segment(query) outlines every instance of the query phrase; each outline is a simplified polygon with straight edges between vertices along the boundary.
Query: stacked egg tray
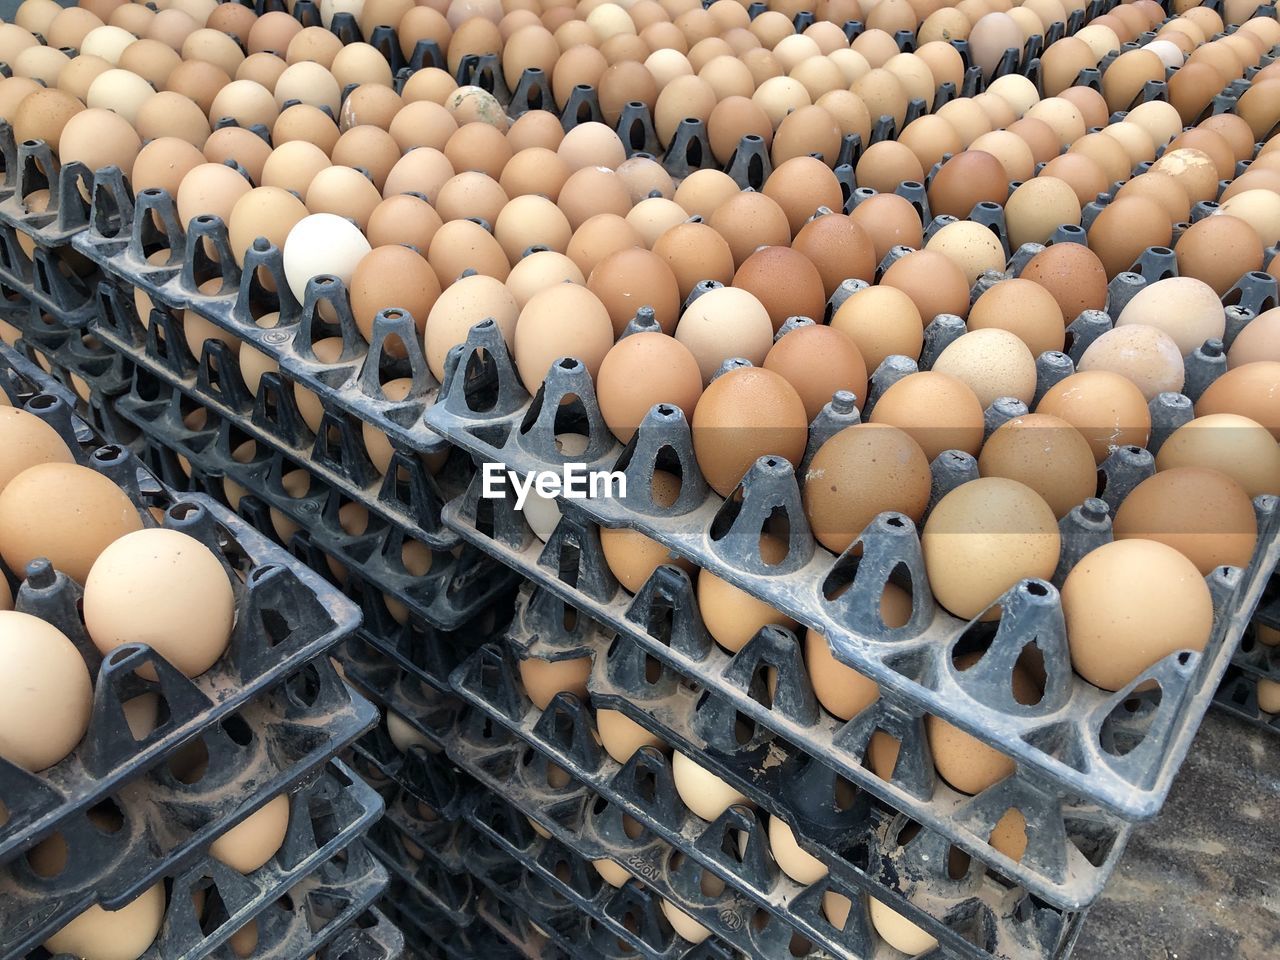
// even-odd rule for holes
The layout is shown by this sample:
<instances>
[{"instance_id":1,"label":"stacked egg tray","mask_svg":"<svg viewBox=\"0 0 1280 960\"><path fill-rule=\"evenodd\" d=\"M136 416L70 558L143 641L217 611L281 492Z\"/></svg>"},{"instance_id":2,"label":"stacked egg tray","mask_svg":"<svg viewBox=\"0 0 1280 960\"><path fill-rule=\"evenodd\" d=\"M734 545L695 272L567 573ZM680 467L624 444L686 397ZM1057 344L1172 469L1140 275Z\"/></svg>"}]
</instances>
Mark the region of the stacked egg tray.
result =
<instances>
[{"instance_id":1,"label":"stacked egg tray","mask_svg":"<svg viewBox=\"0 0 1280 960\"><path fill-rule=\"evenodd\" d=\"M1280 647L1261 641L1262 631L1269 628L1273 633L1280 629L1280 575L1275 575L1265 590L1251 629L1244 634L1239 648L1219 690L1215 703L1219 708L1273 733L1280 733L1280 711L1270 711L1260 702L1259 689L1260 682L1280 683Z\"/></svg>"},{"instance_id":2,"label":"stacked egg tray","mask_svg":"<svg viewBox=\"0 0 1280 960\"><path fill-rule=\"evenodd\" d=\"M353 843L382 812L380 798L330 759L373 722L372 707L342 685L322 654L355 625L357 615L350 605L242 523L204 498L176 498L118 447L104 446L89 426L73 417L65 396L47 377L6 347L0 347L0 378L9 399L53 426L85 463L117 482L139 506L164 509L165 525L202 540L243 585L238 591L236 625L228 655L208 672L190 681L150 648L132 644L103 660L85 634L77 608L81 588L44 561L35 561L17 594L16 608L52 623L70 637L96 676L92 724L77 751L48 770L33 774L0 759L0 799L9 815L0 834L1 957L22 957L74 915L96 902L116 909L164 876L177 890L216 891L221 910L201 923L189 898L176 897L151 956L202 958L287 891L344 863ZM277 921L261 935L273 958L307 956L365 910L386 882L385 873L351 868L344 909L335 913L332 898L318 897L306 923ZM249 877L232 871L204 853L207 844L281 792L290 795L290 828L280 853ZM159 696L163 722L138 741L126 727L123 703L145 692ZM68 866L53 878L37 874L24 854L55 835L68 850ZM208 758L206 774L191 784L181 782L166 765L178 750L201 744ZM159 680L146 682L134 671L148 665Z\"/></svg>"},{"instance_id":3,"label":"stacked egg tray","mask_svg":"<svg viewBox=\"0 0 1280 960\"><path fill-rule=\"evenodd\" d=\"M1 319L21 336L24 350L79 396L81 412L106 435L117 440L129 439L115 432L109 400L127 388L129 362L88 334L89 320L98 313L97 287L102 275L100 269L70 248L71 237L86 228L90 207L85 199L92 187L92 174L79 162L62 168L43 140L15 144L12 126L0 120L0 160L3 164L3 179L0 183L0 289L5 301ZM24 199L38 192L48 193L48 209L29 213Z\"/></svg>"}]
</instances>

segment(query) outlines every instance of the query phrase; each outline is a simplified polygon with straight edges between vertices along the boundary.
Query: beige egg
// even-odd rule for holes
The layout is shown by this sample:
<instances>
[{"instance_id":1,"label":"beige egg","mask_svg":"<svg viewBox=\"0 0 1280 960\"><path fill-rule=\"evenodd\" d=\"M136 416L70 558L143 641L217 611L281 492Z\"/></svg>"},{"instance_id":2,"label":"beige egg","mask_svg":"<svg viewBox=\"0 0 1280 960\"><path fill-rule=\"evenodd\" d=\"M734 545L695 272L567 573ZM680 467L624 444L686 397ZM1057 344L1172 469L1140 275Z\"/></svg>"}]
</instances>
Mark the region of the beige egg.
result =
<instances>
[{"instance_id":1,"label":"beige egg","mask_svg":"<svg viewBox=\"0 0 1280 960\"><path fill-rule=\"evenodd\" d=\"M1005 207L1006 221L1010 243L1015 248L1027 242L1045 243L1060 225L1078 226L1081 218L1081 205L1075 192L1069 184L1052 176L1039 176L1019 186L1010 197Z\"/></svg>"},{"instance_id":2,"label":"beige egg","mask_svg":"<svg viewBox=\"0 0 1280 960\"><path fill-rule=\"evenodd\" d=\"M937 940L921 928L894 911L875 897L868 897L869 911L872 924L877 934L894 949L900 951L908 956L915 956L931 950L937 946Z\"/></svg>"},{"instance_id":3,"label":"beige egg","mask_svg":"<svg viewBox=\"0 0 1280 960\"><path fill-rule=\"evenodd\" d=\"M438 380L443 379L445 359L450 349L457 344L464 343L472 326L488 318L494 319L510 350L513 344L517 321L521 309L512 295L502 283L494 278L478 274L460 279L446 288L440 295L428 316L424 333L424 347L428 364L433 376Z\"/></svg>"},{"instance_id":4,"label":"beige egg","mask_svg":"<svg viewBox=\"0 0 1280 960\"><path fill-rule=\"evenodd\" d=\"M79 957L138 957L147 951L158 936L165 912L165 891L163 883L158 883L143 892L135 899L116 911L107 911L97 905L93 905L70 921L44 942L44 948L55 954L67 954ZM103 944L110 944L111 953L104 952Z\"/></svg>"},{"instance_id":5,"label":"beige egg","mask_svg":"<svg viewBox=\"0 0 1280 960\"><path fill-rule=\"evenodd\" d=\"M1118 328L1131 324L1142 324L1155 327L1167 333L1185 357L1211 338L1221 338L1225 331L1225 317L1221 302L1213 289L1204 282L1188 277L1172 277L1143 287L1124 308L1116 322Z\"/></svg>"},{"instance_id":6,"label":"beige egg","mask_svg":"<svg viewBox=\"0 0 1280 960\"><path fill-rule=\"evenodd\" d=\"M1184 383L1185 372L1182 354L1176 342L1164 331L1152 326L1135 323L1117 327L1103 334L1086 349L1077 366L1078 371L1102 370L1120 374L1134 383L1149 401L1162 392L1181 392Z\"/></svg>"},{"instance_id":7,"label":"beige egg","mask_svg":"<svg viewBox=\"0 0 1280 960\"><path fill-rule=\"evenodd\" d=\"M679 751L674 751L672 763L673 778L676 790L685 806L697 816L708 821L713 821L734 804L753 805L744 795Z\"/></svg>"},{"instance_id":8,"label":"beige egg","mask_svg":"<svg viewBox=\"0 0 1280 960\"><path fill-rule=\"evenodd\" d=\"M960 220L946 225L933 236L926 245L926 250L944 255L962 271L966 282L972 286L985 271L1002 271L1006 263L1006 254L999 237L983 224L967 220Z\"/></svg>"},{"instance_id":9,"label":"beige egg","mask_svg":"<svg viewBox=\"0 0 1280 960\"><path fill-rule=\"evenodd\" d=\"M215 839L208 849L211 856L241 873L252 873L273 858L283 844L288 827L290 807L288 795L280 794L273 798L230 830Z\"/></svg>"},{"instance_id":10,"label":"beige egg","mask_svg":"<svg viewBox=\"0 0 1280 960\"><path fill-rule=\"evenodd\" d=\"M54 626L36 617L6 609L0 612L0 670L2 695L0 705L0 756L26 770L41 771L59 762L76 747L88 728L93 692L85 662L71 641Z\"/></svg>"},{"instance_id":11,"label":"beige egg","mask_svg":"<svg viewBox=\"0 0 1280 960\"><path fill-rule=\"evenodd\" d=\"M585 700L587 693L586 683L593 663L590 657L553 660L527 658L519 661L518 666L522 684L529 698L539 710L544 710L555 696L562 692L569 692Z\"/></svg>"},{"instance_id":12,"label":"beige egg","mask_svg":"<svg viewBox=\"0 0 1280 960\"><path fill-rule=\"evenodd\" d=\"M626 763L641 746L651 746L661 750L668 749L664 741L656 735L651 733L624 714L614 710L600 708L596 713L597 728L602 744L613 759L620 763Z\"/></svg>"},{"instance_id":13,"label":"beige egg","mask_svg":"<svg viewBox=\"0 0 1280 960\"><path fill-rule=\"evenodd\" d=\"M938 357L931 369L935 372L949 374L969 386L985 410L999 397L1013 397L1029 405L1034 397L1037 378L1035 360L1029 348L1016 336L1008 331L993 328L976 330L963 335L948 345Z\"/></svg>"}]
</instances>

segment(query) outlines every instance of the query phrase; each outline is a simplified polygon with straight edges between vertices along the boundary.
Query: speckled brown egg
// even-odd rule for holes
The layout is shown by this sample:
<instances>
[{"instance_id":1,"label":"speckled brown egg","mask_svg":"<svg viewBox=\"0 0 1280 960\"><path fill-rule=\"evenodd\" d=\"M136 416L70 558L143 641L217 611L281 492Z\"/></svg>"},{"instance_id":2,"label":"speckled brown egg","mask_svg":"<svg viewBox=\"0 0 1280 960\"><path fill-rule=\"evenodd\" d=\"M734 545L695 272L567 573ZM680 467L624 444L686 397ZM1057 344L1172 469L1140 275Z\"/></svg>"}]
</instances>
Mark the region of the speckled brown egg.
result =
<instances>
[{"instance_id":1,"label":"speckled brown egg","mask_svg":"<svg viewBox=\"0 0 1280 960\"><path fill-rule=\"evenodd\" d=\"M752 292L768 311L775 331L791 316L803 316L820 320L826 303L821 276L811 262L801 254L786 246L768 246L757 251L745 260L734 275L732 286Z\"/></svg>"},{"instance_id":2,"label":"speckled brown egg","mask_svg":"<svg viewBox=\"0 0 1280 960\"><path fill-rule=\"evenodd\" d=\"M1049 246L1030 260L1021 273L1021 278L1038 284L1054 298L1065 321L1069 323L1086 309L1100 310L1105 307L1107 296L1107 277L1104 267L1096 255L1084 245L1072 243L1060 243Z\"/></svg>"},{"instance_id":3,"label":"speckled brown egg","mask_svg":"<svg viewBox=\"0 0 1280 960\"><path fill-rule=\"evenodd\" d=\"M481 274L504 280L510 272L510 264L498 241L484 228L469 220L458 220L443 224L433 237L427 258L444 288L470 268Z\"/></svg>"},{"instance_id":4,"label":"speckled brown egg","mask_svg":"<svg viewBox=\"0 0 1280 960\"><path fill-rule=\"evenodd\" d=\"M824 296L829 299L843 280L852 278L872 282L878 261L873 240L869 233L853 219L840 213L831 213L815 219L806 224L791 242L792 249L808 258L817 270L823 282Z\"/></svg>"}]
</instances>

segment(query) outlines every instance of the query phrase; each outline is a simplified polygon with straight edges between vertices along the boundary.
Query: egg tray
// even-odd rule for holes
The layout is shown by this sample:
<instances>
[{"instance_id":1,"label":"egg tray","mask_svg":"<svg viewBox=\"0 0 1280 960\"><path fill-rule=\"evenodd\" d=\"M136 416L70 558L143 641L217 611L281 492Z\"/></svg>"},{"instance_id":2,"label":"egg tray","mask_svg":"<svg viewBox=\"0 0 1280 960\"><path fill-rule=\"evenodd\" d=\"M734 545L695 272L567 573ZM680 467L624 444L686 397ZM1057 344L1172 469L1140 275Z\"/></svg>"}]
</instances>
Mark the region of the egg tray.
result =
<instances>
[{"instance_id":1,"label":"egg tray","mask_svg":"<svg viewBox=\"0 0 1280 960\"><path fill-rule=\"evenodd\" d=\"M31 303L37 314L53 318L61 327L81 329L87 325L96 309L94 291L101 273L95 265L87 277L76 274L74 263L65 255L75 252L68 246L50 249L37 246L29 257L19 243L19 228L0 222L0 283L5 288L19 293Z\"/></svg>"},{"instance_id":2,"label":"egg tray","mask_svg":"<svg viewBox=\"0 0 1280 960\"><path fill-rule=\"evenodd\" d=\"M1049 671L1049 694L1032 710L1013 703L1007 682L1011 656L1000 679L984 667L984 684L961 678L947 662L947 648L967 627L936 609L927 590L916 590L913 618L905 628L886 632L868 602L854 612L852 596L882 585L891 570L906 571L909 582L926 585L914 526L904 517L881 517L871 538L880 542L874 576L858 576L850 596L831 603L822 597L829 576L846 583L859 564L848 550L841 560L816 544L808 531L795 470L782 458L762 457L727 502L710 493L694 459L690 428L680 408L655 404L626 449L621 449L602 419L590 375L579 361L565 357L552 366L536 398L529 401L494 322L487 320L473 327L466 342L451 350L439 402L427 410L427 423L472 454L478 463L496 462L520 474L552 470L569 460L583 462L588 470L621 468L633 493L627 501L596 497L558 502L603 526L636 529L828 637L838 658L878 682L889 696L920 707L997 746L1045 779L1131 819L1150 818L1159 808L1225 663L1211 655L1156 665L1165 698L1148 744L1119 756L1096 738L1096 729L1138 684L1110 697L1071 675L1055 589L1047 583L1034 588L1049 591L1032 602L1057 638L1039 638ZM1280 552L1280 507L1276 497L1261 497L1254 505L1259 514L1259 547L1248 570L1215 571L1220 607L1213 651L1233 646ZM480 502L481 476L478 472L462 502L464 511L491 515L498 553L529 552L530 535L503 499ZM1137 483L1154 472L1154 456L1138 447L1119 448L1101 467L1104 499L1112 510ZM1074 511L1060 578L1083 553L1107 539L1107 516L1096 516L1096 505ZM825 407L810 431L809 456L825 438L860 419L856 398L849 393ZM1153 446L1193 416L1192 398L1170 393L1152 400ZM934 462L934 499L977 473L975 458L952 450ZM782 516L789 527L787 559L770 567L758 555L758 534L767 519ZM1196 395L1224 369L1223 345L1212 340L1198 351L1187 390ZM892 383L918 369L914 360L888 358L872 376L864 414ZM1068 353L1049 352L1038 359L1038 397L1075 367ZM683 478L678 501L665 510L651 501L651 473L660 467ZM603 565L579 576L579 588L607 602L620 592ZM929 325L936 349L965 329L961 321L943 316ZM556 450L555 435L569 432L588 437L585 453L570 458ZM1027 408L1007 398L986 413L989 431ZM1004 641L1021 647L1026 640L1006 626ZM1146 279L1134 273L1126 285L1139 290ZM479 388L469 382L475 369L484 370ZM1072 325L1079 332L1088 322L1088 311ZM926 368L935 354L926 346ZM458 510L445 509L449 524Z\"/></svg>"},{"instance_id":3,"label":"egg tray","mask_svg":"<svg viewBox=\"0 0 1280 960\"><path fill-rule=\"evenodd\" d=\"M421 958L425 960L475 960L482 957L503 960L524 955L514 952L510 945L497 937L493 930L478 919L465 927L455 925L428 904L423 903L410 888L394 879L380 908L403 930L406 942L406 958Z\"/></svg>"},{"instance_id":4,"label":"egg tray","mask_svg":"<svg viewBox=\"0 0 1280 960\"><path fill-rule=\"evenodd\" d=\"M506 899L496 896L490 888L485 888L477 902L477 918L520 956L535 960L589 960L578 951L571 951L564 948L559 940L553 941L546 931L531 918Z\"/></svg>"},{"instance_id":5,"label":"egg tray","mask_svg":"<svg viewBox=\"0 0 1280 960\"><path fill-rule=\"evenodd\" d=\"M249 438L240 418L206 406L138 366L128 392L112 404L119 417L169 453L157 451L163 479L177 486L186 485L193 471L202 474L201 484L225 502L223 479L232 481L268 507L287 517L306 531L310 544L348 570L349 590L359 598L369 623L379 635L395 636L406 633L435 638L466 631L473 620L501 605L514 587L516 577L481 551L465 545L457 558L445 546L432 546L432 568L422 577L409 572L401 558L403 546L413 536L387 519L370 513L366 530L354 536L344 529L339 512L350 501L342 490L330 485L313 470L315 460L260 445L247 463L233 454ZM392 595L423 623L404 628L389 614L382 595ZM284 486L284 476L300 468L310 473L309 488L302 497L291 496ZM396 642L398 649L412 649L415 635ZM322 576L333 577L327 565L314 567ZM201 410L199 426L188 426L193 414ZM258 528L271 536L272 523ZM456 535L449 531L447 540L457 541ZM179 462L185 458L191 470Z\"/></svg>"},{"instance_id":6,"label":"egg tray","mask_svg":"<svg viewBox=\"0 0 1280 960\"><path fill-rule=\"evenodd\" d=\"M419 744L402 753L391 741L384 723L354 743L344 755L344 760L364 779L385 795L389 791L396 791L417 802L424 803L436 810L442 819L455 820L459 815L459 802L446 784L442 784L438 771L440 753L434 754Z\"/></svg>"},{"instance_id":7,"label":"egg tray","mask_svg":"<svg viewBox=\"0 0 1280 960\"><path fill-rule=\"evenodd\" d=\"M53 395L68 408L73 408L78 400L73 390L40 367L36 361L14 346L0 340L0 387L11 406L22 407L39 394L45 393ZM0 305L0 319L4 319L3 305Z\"/></svg>"},{"instance_id":8,"label":"egg tray","mask_svg":"<svg viewBox=\"0 0 1280 960\"><path fill-rule=\"evenodd\" d=\"M580 856L590 860L610 859L746 956L786 956L797 934L816 946L795 956L814 959L833 955L845 960L889 960L889 955L875 955L870 930L861 911L854 911L843 932L827 922L820 906L827 880L802 891L769 870L755 817L745 808L733 808L706 831L680 815L666 759L650 747L641 748L624 766L596 775L571 758L578 736L591 736L586 728L556 721L561 706L575 701L571 694L560 694L538 721L536 734L527 723L515 730L480 697L473 701L481 709L469 713L449 754L483 784ZM701 891L705 871L727 884L720 894L710 897ZM638 821L647 831L633 839L624 827L624 815ZM562 786L551 778L556 767L571 775Z\"/></svg>"},{"instance_id":9,"label":"egg tray","mask_svg":"<svg viewBox=\"0 0 1280 960\"><path fill-rule=\"evenodd\" d=\"M16 596L16 608L52 623L74 642L96 682L91 724L84 740L70 756L45 771L30 773L0 758L0 800L11 815L0 831L0 863L8 862L70 818L76 816L151 769L197 734L209 729L326 650L357 626L359 613L341 595L239 520L207 499L192 495L179 499L155 483L130 454L118 447L102 446L85 455L66 403L53 394L40 394L25 406L59 431L82 460L120 485L139 506L163 506L165 525L201 540L224 564L236 595L236 622L227 652L211 669L193 680L185 677L156 652L141 644L129 644L103 659L85 632L78 610L83 589L43 561L34 562ZM145 692L155 693L164 704L158 728L139 742L126 728L122 704ZM150 663L160 680L143 681L134 670ZM149 512L141 509L145 524L156 525Z\"/></svg>"},{"instance_id":10,"label":"egg tray","mask_svg":"<svg viewBox=\"0 0 1280 960\"><path fill-rule=\"evenodd\" d=\"M385 820L379 822L366 841L373 852L392 874L453 923L462 925L474 918L474 890L471 874L453 872L432 856L433 851L428 848L418 848L426 856L413 856L403 842L408 838Z\"/></svg>"},{"instance_id":11,"label":"egg tray","mask_svg":"<svg viewBox=\"0 0 1280 960\"><path fill-rule=\"evenodd\" d=\"M1266 587L1255 611L1254 625L1244 633L1239 647L1233 660L1233 665L1252 675L1266 678L1275 681L1280 681L1280 646L1268 645L1257 640L1257 627L1264 626L1280 630L1280 572L1273 575Z\"/></svg>"},{"instance_id":12,"label":"egg tray","mask_svg":"<svg viewBox=\"0 0 1280 960\"><path fill-rule=\"evenodd\" d=\"M352 921L333 938L328 945L319 951L320 960L400 960L404 956L406 943L404 932L388 918L385 911L376 907L369 907Z\"/></svg>"},{"instance_id":13,"label":"egg tray","mask_svg":"<svg viewBox=\"0 0 1280 960\"><path fill-rule=\"evenodd\" d=\"M227 953L222 947L233 933L343 851L378 818L383 804L375 792L338 763L333 763L313 785L304 787L291 797L290 822L281 850L267 865L247 876L206 855L172 878L169 888L169 904L160 935L139 960L199 960L207 956ZM273 921L280 933L261 931L261 945L287 940L298 948L299 931L288 931L288 913ZM208 910L197 910L191 897L203 892ZM28 956L28 960L50 957L42 947ZM291 957L285 942L286 950L273 949L271 956ZM67 954L56 954L51 960L72 960Z\"/></svg>"},{"instance_id":14,"label":"egg tray","mask_svg":"<svg viewBox=\"0 0 1280 960\"><path fill-rule=\"evenodd\" d=\"M620 766L600 750L586 706L572 693L559 693L545 711L528 710L511 658L496 646L482 649L455 677L463 696L573 777L682 852L763 907L792 905L798 911L786 920L825 949L863 958L873 955L874 945L853 928L865 924L865 916L839 932L818 912L823 894L830 889L859 903L864 894L875 897L926 930L943 944L949 957L1060 957L1078 922L1014 888L1003 889L976 867L958 882L941 874L948 857L949 841L926 831L907 837L907 818L873 808L865 794L858 794L839 839L848 854L830 859L837 872L808 887L791 880L768 860L764 826L748 807L734 808L710 824L686 810L675 791L669 759L650 747ZM801 770L791 766L780 774L803 778L805 784L834 793L836 775L814 763ZM725 835L736 832L743 847L725 846ZM769 788L779 794L783 788L775 781ZM931 856L941 865L930 869ZM622 854L611 858L628 864Z\"/></svg>"},{"instance_id":15,"label":"egg tray","mask_svg":"<svg viewBox=\"0 0 1280 960\"><path fill-rule=\"evenodd\" d=\"M733 786L764 811L785 821L806 851L827 865L847 896L878 888L890 897L914 899L932 917L981 915L980 927L994 938L992 952L1026 957L1052 955L1053 946L1070 926L1070 917L1049 908L999 876L986 879L987 868L975 860L959 878L949 868L949 840L925 829L903 840L905 816L873 806L865 792L846 809L836 810L833 803L840 778L831 768L795 749L791 744L755 729L740 730L740 716L731 704L685 681L661 663L653 675L644 649L622 635L611 636L589 625L575 637L562 629L564 607L548 594L537 594L513 629L523 656L557 655L566 643L589 642L593 668L587 684L593 708L617 710ZM1029 836L1040 828L1054 836L1070 832L1078 845L1118 855L1124 841L1095 825L1096 810L1087 806L1064 811L1061 804L1044 804L1023 810Z\"/></svg>"},{"instance_id":16,"label":"egg tray","mask_svg":"<svg viewBox=\"0 0 1280 960\"><path fill-rule=\"evenodd\" d=\"M1233 664L1228 670L1215 696L1214 706L1226 712L1274 734L1280 735L1280 714L1273 714L1262 710L1258 702L1258 676Z\"/></svg>"},{"instance_id":17,"label":"egg tray","mask_svg":"<svg viewBox=\"0 0 1280 960\"><path fill-rule=\"evenodd\" d=\"M456 541L437 521L441 502L466 481L467 463L447 463L438 480L412 452L395 452L386 475L380 475L369 458L360 423L349 411L328 403L318 431L312 431L299 412L290 379L325 400L333 391L322 382L342 369L315 362L304 375L287 363L281 366L288 378L274 372L263 374L256 397L245 386L236 358L221 341L206 341L200 358L192 357L184 337L180 308L153 308L146 328L139 321L133 298L119 283L100 285L102 312L93 330L110 348L236 425L249 438L308 463L308 469L328 485L432 547L451 547ZM279 328L264 330L251 323L259 335L266 334L273 341L286 333ZM280 361L280 349L263 350ZM363 343L351 320L353 335ZM439 449L438 437L429 439ZM231 329L240 339L250 339Z\"/></svg>"},{"instance_id":18,"label":"egg tray","mask_svg":"<svg viewBox=\"0 0 1280 960\"><path fill-rule=\"evenodd\" d=\"M346 689L330 666L317 661L201 734L209 764L202 778L187 785L165 765L125 785L82 816L62 821L59 832L68 848L67 866L54 877L40 877L25 857L0 868L0 957L21 956L92 904L99 903L106 909L118 909L163 877L177 875L199 860L207 845L279 794L312 783L328 760L374 722L375 708ZM106 815L121 826L107 833L89 818L90 811Z\"/></svg>"},{"instance_id":19,"label":"egg tray","mask_svg":"<svg viewBox=\"0 0 1280 960\"><path fill-rule=\"evenodd\" d=\"M518 862L530 876L536 877L555 896L566 901L589 919L589 938L603 953L625 951L630 956L638 955L653 960L682 957L688 960L726 956L715 940L694 946L673 934L659 907L657 894L641 883L629 883L618 889L606 883L587 860L561 841L542 837L532 830L526 817L495 792L485 790L472 794L467 805L467 822L495 848Z\"/></svg>"}]
</instances>

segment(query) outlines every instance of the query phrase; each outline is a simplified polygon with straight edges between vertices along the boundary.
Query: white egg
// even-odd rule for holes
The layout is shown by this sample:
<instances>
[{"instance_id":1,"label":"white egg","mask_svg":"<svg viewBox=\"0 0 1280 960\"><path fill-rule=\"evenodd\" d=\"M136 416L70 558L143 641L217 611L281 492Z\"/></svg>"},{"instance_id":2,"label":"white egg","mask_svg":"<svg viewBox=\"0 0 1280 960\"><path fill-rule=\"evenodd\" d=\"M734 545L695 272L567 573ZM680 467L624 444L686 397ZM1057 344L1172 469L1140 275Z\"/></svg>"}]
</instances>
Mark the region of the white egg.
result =
<instances>
[{"instance_id":1,"label":"white egg","mask_svg":"<svg viewBox=\"0 0 1280 960\"><path fill-rule=\"evenodd\" d=\"M297 223L286 237L283 252L283 264L289 287L299 302L303 301L307 284L313 276L328 274L336 276L345 283L349 283L358 263L372 248L359 228L346 219L333 214L321 213L307 216Z\"/></svg>"}]
</instances>

